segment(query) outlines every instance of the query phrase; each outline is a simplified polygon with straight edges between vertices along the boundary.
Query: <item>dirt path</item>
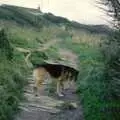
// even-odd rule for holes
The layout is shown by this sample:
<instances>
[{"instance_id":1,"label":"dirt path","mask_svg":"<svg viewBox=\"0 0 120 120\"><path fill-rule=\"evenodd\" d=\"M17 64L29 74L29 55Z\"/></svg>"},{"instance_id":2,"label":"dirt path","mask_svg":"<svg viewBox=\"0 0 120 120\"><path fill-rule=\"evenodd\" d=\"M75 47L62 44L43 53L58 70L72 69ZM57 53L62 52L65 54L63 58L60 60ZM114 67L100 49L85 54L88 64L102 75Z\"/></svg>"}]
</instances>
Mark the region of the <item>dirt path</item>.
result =
<instances>
[{"instance_id":1,"label":"dirt path","mask_svg":"<svg viewBox=\"0 0 120 120\"><path fill-rule=\"evenodd\" d=\"M46 89L46 85L42 85L44 86L40 89L40 95L37 97L34 96L32 88L34 83L34 81L30 78L29 77L29 82L28 86L26 86L24 94L26 98L26 100L21 102L20 105L21 112L17 115L15 120L83 120L82 109L80 105L80 103L77 96L75 92L75 88L73 84L70 89L65 89L63 93L64 93L65 96L63 97L51 96L46 95L48 94L45 89Z\"/></svg>"},{"instance_id":2,"label":"dirt path","mask_svg":"<svg viewBox=\"0 0 120 120\"><path fill-rule=\"evenodd\" d=\"M73 108L68 108L67 106L65 107L65 103L64 106L61 106L66 108L63 109L62 108L61 112L55 115L52 115L50 120L83 120L83 116L82 109L80 105L80 103L78 99L76 93L75 95L75 91L72 87L71 89L66 89L64 92L65 96L62 98L59 99L62 100L66 103L68 102L68 103L72 102L70 103L76 103L74 104L78 105Z\"/></svg>"},{"instance_id":3,"label":"dirt path","mask_svg":"<svg viewBox=\"0 0 120 120\"><path fill-rule=\"evenodd\" d=\"M43 44L42 48L38 49L38 51L44 51L48 49L52 46L59 42L59 40L58 39L55 39L51 40L48 42L44 44Z\"/></svg>"},{"instance_id":4,"label":"dirt path","mask_svg":"<svg viewBox=\"0 0 120 120\"><path fill-rule=\"evenodd\" d=\"M18 47L14 48L20 52L25 53L33 52L38 51L40 51L38 52L44 51L50 48L50 47L60 41L57 39L58 40L54 39L50 41L44 44L43 43L41 47L40 45L40 48L35 49L31 50L23 48Z\"/></svg>"}]
</instances>

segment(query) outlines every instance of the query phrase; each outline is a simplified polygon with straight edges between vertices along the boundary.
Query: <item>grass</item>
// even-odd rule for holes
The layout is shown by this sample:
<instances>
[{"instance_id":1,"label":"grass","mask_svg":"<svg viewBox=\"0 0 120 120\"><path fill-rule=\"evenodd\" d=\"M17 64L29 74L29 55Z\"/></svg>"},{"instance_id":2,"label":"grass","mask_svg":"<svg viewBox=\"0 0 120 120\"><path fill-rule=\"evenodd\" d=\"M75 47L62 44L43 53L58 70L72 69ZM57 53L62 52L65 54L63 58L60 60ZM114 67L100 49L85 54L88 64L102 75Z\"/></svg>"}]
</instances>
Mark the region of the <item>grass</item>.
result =
<instances>
[{"instance_id":1,"label":"grass","mask_svg":"<svg viewBox=\"0 0 120 120\"><path fill-rule=\"evenodd\" d=\"M18 111L18 105L20 101L23 97L21 93L23 93L23 89L22 89L24 86L26 82L25 81L25 74L22 73L26 72L25 67L22 65L21 66L19 61L18 63L14 61L14 62L8 60L2 56L1 55L0 62L0 75L1 73L0 80L0 96L1 94L0 99L0 120L13 120L13 114ZM21 62L22 63L23 65L23 62Z\"/></svg>"},{"instance_id":2,"label":"grass","mask_svg":"<svg viewBox=\"0 0 120 120\"><path fill-rule=\"evenodd\" d=\"M18 111L17 107L19 102L20 102L21 97L22 99L22 94L21 94L24 83L24 79L19 68L13 64L13 63L6 60L2 58L4 60L0 60L0 75L1 73L0 80L0 96L1 94L0 101L0 120L9 120L7 119L11 120L13 119L12 116L13 118L13 113Z\"/></svg>"}]
</instances>

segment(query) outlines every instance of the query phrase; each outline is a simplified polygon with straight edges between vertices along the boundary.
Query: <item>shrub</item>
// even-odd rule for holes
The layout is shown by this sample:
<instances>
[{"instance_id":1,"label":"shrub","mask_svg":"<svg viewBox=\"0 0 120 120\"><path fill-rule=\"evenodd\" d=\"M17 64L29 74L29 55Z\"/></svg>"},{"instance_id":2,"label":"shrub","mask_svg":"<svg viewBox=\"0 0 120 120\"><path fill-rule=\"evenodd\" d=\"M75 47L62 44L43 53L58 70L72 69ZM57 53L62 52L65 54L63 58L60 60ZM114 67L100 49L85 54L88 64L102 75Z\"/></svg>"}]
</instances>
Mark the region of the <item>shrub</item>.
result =
<instances>
[{"instance_id":1,"label":"shrub","mask_svg":"<svg viewBox=\"0 0 120 120\"><path fill-rule=\"evenodd\" d=\"M20 101L22 98L22 89L25 83L24 75L26 74L22 74L27 72L23 72L26 70L26 66L24 64L24 59L20 59L22 58L20 53L18 57L16 51L13 51L11 44L9 40L5 31L3 30L1 30L0 33L0 54L1 52L0 61L0 120L13 120L13 116L18 110L18 105Z\"/></svg>"},{"instance_id":2,"label":"shrub","mask_svg":"<svg viewBox=\"0 0 120 120\"><path fill-rule=\"evenodd\" d=\"M8 39L8 37L4 29L3 28L0 32L0 50L1 54L4 54L9 60L12 59L13 55L13 53L12 55L13 50Z\"/></svg>"}]
</instances>

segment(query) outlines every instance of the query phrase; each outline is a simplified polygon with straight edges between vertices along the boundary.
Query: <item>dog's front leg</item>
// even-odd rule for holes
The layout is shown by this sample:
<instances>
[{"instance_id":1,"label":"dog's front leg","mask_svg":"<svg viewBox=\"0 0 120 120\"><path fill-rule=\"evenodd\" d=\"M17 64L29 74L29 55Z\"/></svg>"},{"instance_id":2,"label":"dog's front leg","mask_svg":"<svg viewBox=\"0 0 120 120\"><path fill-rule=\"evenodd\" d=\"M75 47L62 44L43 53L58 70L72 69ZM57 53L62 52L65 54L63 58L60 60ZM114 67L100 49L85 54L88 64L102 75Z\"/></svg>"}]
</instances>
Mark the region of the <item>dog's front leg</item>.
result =
<instances>
[{"instance_id":1,"label":"dog's front leg","mask_svg":"<svg viewBox=\"0 0 120 120\"><path fill-rule=\"evenodd\" d=\"M60 85L61 87L62 92L61 90L62 93L64 89L65 91L64 83L65 82L61 81Z\"/></svg>"},{"instance_id":2,"label":"dog's front leg","mask_svg":"<svg viewBox=\"0 0 120 120\"><path fill-rule=\"evenodd\" d=\"M61 78L59 78L57 82L57 93L59 97L65 96L61 93L61 88L60 90L61 86L60 88L61 84L61 80L60 82Z\"/></svg>"},{"instance_id":3,"label":"dog's front leg","mask_svg":"<svg viewBox=\"0 0 120 120\"><path fill-rule=\"evenodd\" d=\"M38 89L34 84L33 89L34 95L36 96L40 95L38 93Z\"/></svg>"}]
</instances>

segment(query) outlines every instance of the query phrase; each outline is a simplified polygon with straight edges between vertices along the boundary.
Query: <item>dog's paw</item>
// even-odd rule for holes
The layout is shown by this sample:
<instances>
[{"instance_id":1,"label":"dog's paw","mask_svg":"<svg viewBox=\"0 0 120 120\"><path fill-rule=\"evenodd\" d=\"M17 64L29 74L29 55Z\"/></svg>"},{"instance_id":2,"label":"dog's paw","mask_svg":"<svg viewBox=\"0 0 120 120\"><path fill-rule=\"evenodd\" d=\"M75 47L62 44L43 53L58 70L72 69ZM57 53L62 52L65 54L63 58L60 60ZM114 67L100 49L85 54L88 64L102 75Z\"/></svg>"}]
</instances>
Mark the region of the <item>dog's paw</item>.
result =
<instances>
[{"instance_id":1,"label":"dog's paw","mask_svg":"<svg viewBox=\"0 0 120 120\"><path fill-rule=\"evenodd\" d=\"M61 93L58 93L58 94L59 97L63 97L65 95Z\"/></svg>"},{"instance_id":2,"label":"dog's paw","mask_svg":"<svg viewBox=\"0 0 120 120\"><path fill-rule=\"evenodd\" d=\"M38 97L38 94L35 94L35 97Z\"/></svg>"}]
</instances>

